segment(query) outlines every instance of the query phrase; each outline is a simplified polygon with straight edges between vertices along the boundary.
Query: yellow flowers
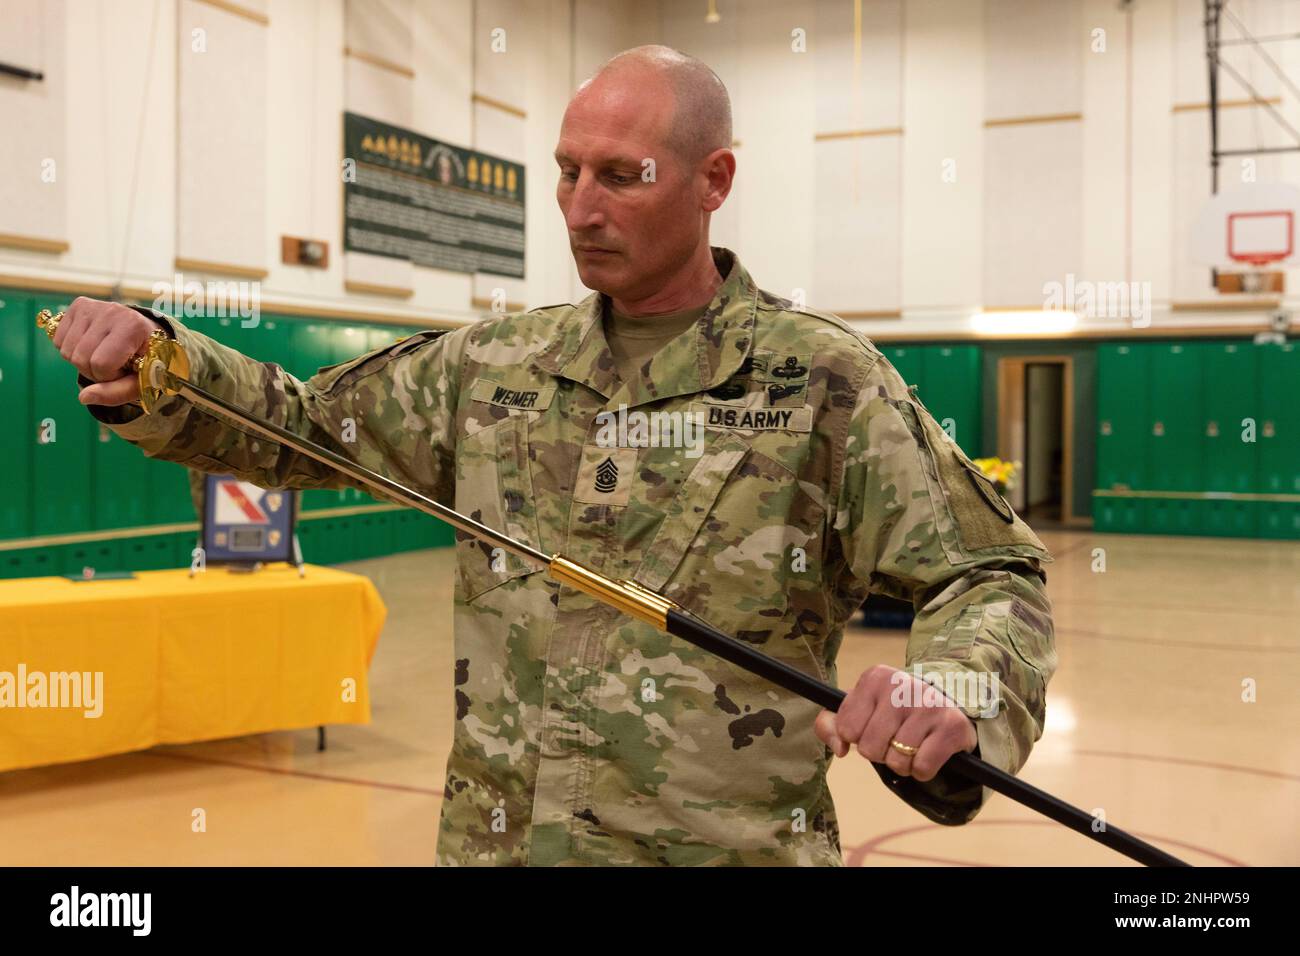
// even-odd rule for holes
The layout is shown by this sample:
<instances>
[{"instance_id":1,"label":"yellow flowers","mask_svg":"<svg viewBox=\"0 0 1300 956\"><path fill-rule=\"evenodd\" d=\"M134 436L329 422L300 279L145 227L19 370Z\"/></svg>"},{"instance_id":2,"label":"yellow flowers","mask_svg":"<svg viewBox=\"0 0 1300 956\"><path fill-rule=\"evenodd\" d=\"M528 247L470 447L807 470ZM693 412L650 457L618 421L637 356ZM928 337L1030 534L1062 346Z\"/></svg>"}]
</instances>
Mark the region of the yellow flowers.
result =
<instances>
[{"instance_id":1,"label":"yellow flowers","mask_svg":"<svg viewBox=\"0 0 1300 956\"><path fill-rule=\"evenodd\" d=\"M974 459L973 462L988 479L996 484L1000 491L1007 491L1014 487L1015 481L1021 466L1021 462L1008 462L996 457Z\"/></svg>"}]
</instances>

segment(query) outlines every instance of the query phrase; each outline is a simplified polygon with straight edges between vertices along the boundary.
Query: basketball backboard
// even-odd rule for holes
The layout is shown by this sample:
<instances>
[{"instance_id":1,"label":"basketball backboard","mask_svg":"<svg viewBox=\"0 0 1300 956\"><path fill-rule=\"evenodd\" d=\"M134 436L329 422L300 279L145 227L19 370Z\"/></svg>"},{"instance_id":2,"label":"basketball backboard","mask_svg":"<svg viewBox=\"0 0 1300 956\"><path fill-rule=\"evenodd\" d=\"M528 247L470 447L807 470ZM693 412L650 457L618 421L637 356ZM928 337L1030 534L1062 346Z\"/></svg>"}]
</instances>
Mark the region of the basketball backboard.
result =
<instances>
[{"instance_id":1,"label":"basketball backboard","mask_svg":"<svg viewBox=\"0 0 1300 956\"><path fill-rule=\"evenodd\" d=\"M1296 244L1295 228L1300 215L1300 189L1286 183L1243 184L1215 195L1204 206L1193 227L1193 259L1216 270L1218 290L1222 292L1283 292L1284 270L1295 266Z\"/></svg>"}]
</instances>

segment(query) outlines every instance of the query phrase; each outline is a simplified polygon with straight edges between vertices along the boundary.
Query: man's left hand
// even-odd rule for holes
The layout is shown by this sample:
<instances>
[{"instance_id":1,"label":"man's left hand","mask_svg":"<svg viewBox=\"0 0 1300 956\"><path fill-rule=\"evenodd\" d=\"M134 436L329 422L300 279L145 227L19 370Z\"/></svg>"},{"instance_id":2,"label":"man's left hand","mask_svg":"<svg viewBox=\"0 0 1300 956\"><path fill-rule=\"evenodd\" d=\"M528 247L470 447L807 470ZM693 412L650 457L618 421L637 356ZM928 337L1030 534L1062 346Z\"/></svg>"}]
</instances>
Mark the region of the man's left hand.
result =
<instances>
[{"instance_id":1,"label":"man's left hand","mask_svg":"<svg viewBox=\"0 0 1300 956\"><path fill-rule=\"evenodd\" d=\"M974 751L979 741L975 723L938 688L905 671L885 665L876 665L863 673L837 712L821 711L813 725L817 736L840 757L846 756L853 743L865 759L885 764L901 776L909 776L923 782L932 779L953 754ZM916 752L908 754L890 744L894 740Z\"/></svg>"}]
</instances>

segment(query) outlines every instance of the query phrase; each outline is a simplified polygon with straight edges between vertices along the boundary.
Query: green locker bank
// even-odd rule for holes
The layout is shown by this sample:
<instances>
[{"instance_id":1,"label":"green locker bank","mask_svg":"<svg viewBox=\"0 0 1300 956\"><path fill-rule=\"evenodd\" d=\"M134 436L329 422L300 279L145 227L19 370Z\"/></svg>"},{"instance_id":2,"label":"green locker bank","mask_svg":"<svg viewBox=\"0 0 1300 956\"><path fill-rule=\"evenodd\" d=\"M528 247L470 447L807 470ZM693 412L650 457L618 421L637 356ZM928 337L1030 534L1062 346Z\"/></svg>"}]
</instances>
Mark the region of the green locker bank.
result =
<instances>
[{"instance_id":1,"label":"green locker bank","mask_svg":"<svg viewBox=\"0 0 1300 956\"><path fill-rule=\"evenodd\" d=\"M1261 344L1239 341L1162 342L1104 345L1098 349L1098 478L1094 495L1094 529L1099 531L1239 537L1300 538L1300 404L1295 389L1300 380L1300 354L1293 344Z\"/></svg>"},{"instance_id":2,"label":"green locker bank","mask_svg":"<svg viewBox=\"0 0 1300 956\"><path fill-rule=\"evenodd\" d=\"M0 289L0 398L7 413L0 417L0 433L8 458L5 496L0 496L0 577L10 578L125 570L148 570L189 566L197 525L186 469L173 463L151 460L90 417L77 400L76 373L45 340L34 324L40 309L64 310L74 297ZM297 529L306 561L329 564L454 543L453 529L437 519L378 501L350 488L343 491L315 490L304 492ZM181 317L186 325L259 360L278 363L299 378L308 378L319 368L343 361L412 333L410 327L353 323L263 314L256 326L244 328L239 318Z\"/></svg>"}]
</instances>

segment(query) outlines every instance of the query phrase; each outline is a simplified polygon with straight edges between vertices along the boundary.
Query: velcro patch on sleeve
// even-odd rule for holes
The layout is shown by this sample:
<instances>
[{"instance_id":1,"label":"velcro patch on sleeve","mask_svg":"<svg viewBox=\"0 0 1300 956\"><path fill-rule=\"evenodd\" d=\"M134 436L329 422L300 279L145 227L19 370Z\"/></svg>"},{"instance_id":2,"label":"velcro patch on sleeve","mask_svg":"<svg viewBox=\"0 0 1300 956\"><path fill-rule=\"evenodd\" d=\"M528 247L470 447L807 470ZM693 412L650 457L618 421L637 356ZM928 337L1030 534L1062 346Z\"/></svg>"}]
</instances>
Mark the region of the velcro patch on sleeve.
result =
<instances>
[{"instance_id":1,"label":"velcro patch on sleeve","mask_svg":"<svg viewBox=\"0 0 1300 956\"><path fill-rule=\"evenodd\" d=\"M1031 549L1047 554L1046 548L1029 527L1017 517L1008 502L941 428L930 414L909 401L894 403L903 413L932 461L963 548L969 551L981 551L992 548Z\"/></svg>"}]
</instances>

